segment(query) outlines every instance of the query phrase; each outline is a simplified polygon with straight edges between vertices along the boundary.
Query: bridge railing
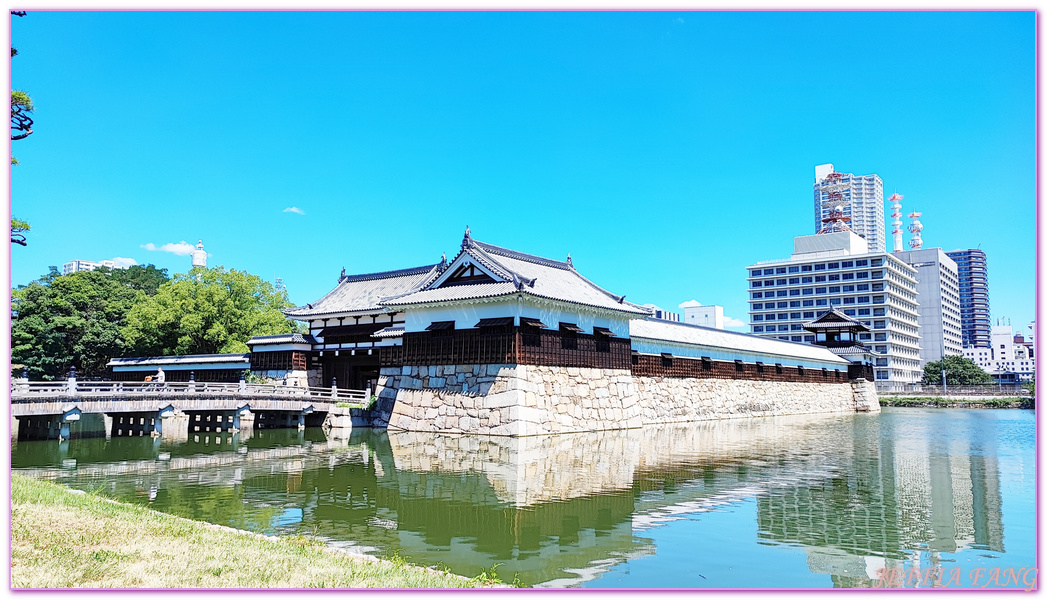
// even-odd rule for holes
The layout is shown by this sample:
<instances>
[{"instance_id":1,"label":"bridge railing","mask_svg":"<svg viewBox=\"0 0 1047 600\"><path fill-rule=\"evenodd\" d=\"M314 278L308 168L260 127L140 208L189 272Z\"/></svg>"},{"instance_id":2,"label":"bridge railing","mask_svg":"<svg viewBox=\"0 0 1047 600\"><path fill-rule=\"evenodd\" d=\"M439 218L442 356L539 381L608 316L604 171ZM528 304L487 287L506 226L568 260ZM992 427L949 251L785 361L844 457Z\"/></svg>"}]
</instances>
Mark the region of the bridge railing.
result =
<instances>
[{"instance_id":1,"label":"bridge railing","mask_svg":"<svg viewBox=\"0 0 1047 600\"><path fill-rule=\"evenodd\" d=\"M31 402L35 399L53 398L54 396L73 395L80 398L104 398L116 396L177 395L225 395L243 397L287 397L304 398L324 402L366 405L369 400L366 390L314 387L302 387L268 384L245 383L242 388L240 383L188 382L76 382L72 391L68 381L13 381L11 388L11 400L17 402Z\"/></svg>"}]
</instances>

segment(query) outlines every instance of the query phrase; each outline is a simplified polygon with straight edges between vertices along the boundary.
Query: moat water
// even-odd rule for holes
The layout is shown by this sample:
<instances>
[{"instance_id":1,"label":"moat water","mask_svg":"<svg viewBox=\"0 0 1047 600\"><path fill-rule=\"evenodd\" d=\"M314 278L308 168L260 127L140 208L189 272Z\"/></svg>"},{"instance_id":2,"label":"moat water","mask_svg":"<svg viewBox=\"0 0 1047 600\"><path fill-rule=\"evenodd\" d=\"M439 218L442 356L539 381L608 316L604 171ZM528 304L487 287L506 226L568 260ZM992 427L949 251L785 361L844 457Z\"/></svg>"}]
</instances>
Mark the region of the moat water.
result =
<instances>
[{"instance_id":1,"label":"moat water","mask_svg":"<svg viewBox=\"0 0 1047 600\"><path fill-rule=\"evenodd\" d=\"M162 438L103 438L11 443L13 471L185 517L268 534L317 536L333 547L380 557L396 553L417 564L434 565L470 577L496 565L499 578L538 587L629 588L1032 587L1036 583L1035 413L1026 410L886 409L880 414L751 419L519 439L357 431L347 438L328 437L322 430L268 430Z\"/></svg>"}]
</instances>

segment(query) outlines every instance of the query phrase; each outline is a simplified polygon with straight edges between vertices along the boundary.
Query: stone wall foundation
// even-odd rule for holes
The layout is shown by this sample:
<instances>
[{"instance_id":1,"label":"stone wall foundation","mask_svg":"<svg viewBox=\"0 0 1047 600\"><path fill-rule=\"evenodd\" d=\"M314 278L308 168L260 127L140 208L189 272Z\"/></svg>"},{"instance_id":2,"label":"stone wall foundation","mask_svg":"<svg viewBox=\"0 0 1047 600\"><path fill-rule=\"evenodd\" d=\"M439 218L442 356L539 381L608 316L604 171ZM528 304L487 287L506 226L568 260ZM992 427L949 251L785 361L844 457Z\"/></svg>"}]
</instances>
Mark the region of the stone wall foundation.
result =
<instances>
[{"instance_id":1,"label":"stone wall foundation","mask_svg":"<svg viewBox=\"0 0 1047 600\"><path fill-rule=\"evenodd\" d=\"M507 436L525 436L641 427L645 425L746 417L822 413L848 413L880 410L873 385L865 380L834 382L785 382L735 379L634 376L629 370L504 364L383 367L376 391L378 398L373 417L373 426L399 430Z\"/></svg>"}]
</instances>

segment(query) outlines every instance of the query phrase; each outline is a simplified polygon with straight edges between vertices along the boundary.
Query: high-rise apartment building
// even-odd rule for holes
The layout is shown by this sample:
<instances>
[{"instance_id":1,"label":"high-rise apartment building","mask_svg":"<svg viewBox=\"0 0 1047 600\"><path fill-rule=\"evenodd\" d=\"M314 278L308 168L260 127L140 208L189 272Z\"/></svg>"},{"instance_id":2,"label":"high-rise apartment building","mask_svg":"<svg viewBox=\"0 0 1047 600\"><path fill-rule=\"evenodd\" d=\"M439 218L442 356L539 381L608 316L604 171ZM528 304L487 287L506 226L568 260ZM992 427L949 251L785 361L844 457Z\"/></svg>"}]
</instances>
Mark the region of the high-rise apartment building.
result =
<instances>
[{"instance_id":1,"label":"high-rise apartment building","mask_svg":"<svg viewBox=\"0 0 1047 600\"><path fill-rule=\"evenodd\" d=\"M842 186L843 206L843 214L850 218L849 227L867 242L869 252L886 252L883 182L878 175L856 175L849 173L841 173L841 177L833 184ZM832 207L827 205L830 193L822 187L827 185L827 179L830 173L836 172L833 164L815 166L814 201L815 233L823 228L823 220L828 218Z\"/></svg>"},{"instance_id":2,"label":"high-rise apartment building","mask_svg":"<svg viewBox=\"0 0 1047 600\"><path fill-rule=\"evenodd\" d=\"M962 355L961 319L958 275L956 263L940 248L925 248L892 253L917 270L917 290L919 301L919 315L921 342L921 358L924 363L939 360L948 355Z\"/></svg>"},{"instance_id":3,"label":"high-rise apartment building","mask_svg":"<svg viewBox=\"0 0 1047 600\"><path fill-rule=\"evenodd\" d=\"M947 256L954 260L957 266L959 286L962 344L964 348L986 348L990 346L991 330L986 254L978 248L946 252Z\"/></svg>"},{"instance_id":4,"label":"high-rise apartment building","mask_svg":"<svg viewBox=\"0 0 1047 600\"><path fill-rule=\"evenodd\" d=\"M923 376L920 354L920 328L917 295L917 270L889 252L871 252L866 241L851 231L794 237L794 252L789 259L757 262L749 267L750 325L752 334L796 342L814 342L814 335L804 330L803 324L813 320L832 306L870 328L871 332L859 334L859 340L874 350L874 377L880 389L903 389L906 385L919 382Z\"/></svg>"}]
</instances>

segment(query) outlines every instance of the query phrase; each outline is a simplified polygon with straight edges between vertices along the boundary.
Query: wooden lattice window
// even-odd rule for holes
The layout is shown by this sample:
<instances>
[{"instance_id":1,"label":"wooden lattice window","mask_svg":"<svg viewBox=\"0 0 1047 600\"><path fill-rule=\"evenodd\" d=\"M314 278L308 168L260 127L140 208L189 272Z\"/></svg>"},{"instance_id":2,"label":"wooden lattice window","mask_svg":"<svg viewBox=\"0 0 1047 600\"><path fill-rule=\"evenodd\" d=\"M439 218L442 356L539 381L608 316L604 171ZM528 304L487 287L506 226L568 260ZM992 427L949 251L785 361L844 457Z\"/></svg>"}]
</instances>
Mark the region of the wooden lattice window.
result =
<instances>
[{"instance_id":1,"label":"wooden lattice window","mask_svg":"<svg viewBox=\"0 0 1047 600\"><path fill-rule=\"evenodd\" d=\"M541 347L541 329L547 327L539 319L524 317L520 317L520 322L521 342L523 346L534 347Z\"/></svg>"},{"instance_id":2,"label":"wooden lattice window","mask_svg":"<svg viewBox=\"0 0 1047 600\"><path fill-rule=\"evenodd\" d=\"M431 323L425 330L431 332L432 337L449 337L454 335L455 327L455 321L442 321Z\"/></svg>"},{"instance_id":3,"label":"wooden lattice window","mask_svg":"<svg viewBox=\"0 0 1047 600\"><path fill-rule=\"evenodd\" d=\"M574 323L560 323L559 328L561 339L561 349L576 350L578 347L578 333L584 331Z\"/></svg>"},{"instance_id":4,"label":"wooden lattice window","mask_svg":"<svg viewBox=\"0 0 1047 600\"><path fill-rule=\"evenodd\" d=\"M594 327L594 335L595 351L599 352L610 353L610 338L614 336L609 329L600 327Z\"/></svg>"}]
</instances>

